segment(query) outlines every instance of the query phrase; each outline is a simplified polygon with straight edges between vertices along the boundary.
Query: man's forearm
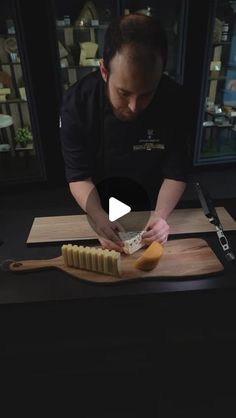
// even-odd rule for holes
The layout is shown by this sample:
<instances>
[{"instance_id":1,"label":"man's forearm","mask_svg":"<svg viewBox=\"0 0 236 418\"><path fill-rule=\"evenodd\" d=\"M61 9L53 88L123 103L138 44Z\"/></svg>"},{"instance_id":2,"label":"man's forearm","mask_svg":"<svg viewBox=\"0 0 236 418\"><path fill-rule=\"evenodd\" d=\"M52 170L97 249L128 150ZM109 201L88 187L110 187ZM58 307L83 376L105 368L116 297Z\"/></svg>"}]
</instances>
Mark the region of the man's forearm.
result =
<instances>
[{"instance_id":1,"label":"man's forearm","mask_svg":"<svg viewBox=\"0 0 236 418\"><path fill-rule=\"evenodd\" d=\"M83 211L87 213L91 216L95 214L94 213L98 212L103 211L101 204L100 198L98 194L97 190L94 184L91 179L85 179L87 180L73 182L69 183L70 190L73 196L78 204L83 210Z\"/></svg>"},{"instance_id":2,"label":"man's forearm","mask_svg":"<svg viewBox=\"0 0 236 418\"><path fill-rule=\"evenodd\" d=\"M155 211L157 212L160 217L166 220L177 204L181 197L186 187L186 183L185 182L177 181L169 179L165 179L163 182L158 195L157 200Z\"/></svg>"}]
</instances>

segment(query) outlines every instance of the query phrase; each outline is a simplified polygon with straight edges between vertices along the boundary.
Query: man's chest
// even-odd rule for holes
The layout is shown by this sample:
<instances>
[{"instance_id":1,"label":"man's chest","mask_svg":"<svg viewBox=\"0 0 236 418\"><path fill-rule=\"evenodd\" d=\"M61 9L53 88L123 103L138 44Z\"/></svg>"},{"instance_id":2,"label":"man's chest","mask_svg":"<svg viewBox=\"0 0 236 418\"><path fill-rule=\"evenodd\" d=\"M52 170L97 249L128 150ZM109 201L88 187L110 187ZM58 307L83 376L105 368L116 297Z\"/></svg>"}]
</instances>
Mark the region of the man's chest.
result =
<instances>
[{"instance_id":1,"label":"man's chest","mask_svg":"<svg viewBox=\"0 0 236 418\"><path fill-rule=\"evenodd\" d=\"M104 120L104 139L106 146L109 149L114 152L118 152L123 154L131 152L133 153L148 152L157 152L164 151L168 145L173 135L173 130L164 120L157 116L150 115L149 117L141 118L131 122L123 122L119 121L111 115L108 115Z\"/></svg>"}]
</instances>

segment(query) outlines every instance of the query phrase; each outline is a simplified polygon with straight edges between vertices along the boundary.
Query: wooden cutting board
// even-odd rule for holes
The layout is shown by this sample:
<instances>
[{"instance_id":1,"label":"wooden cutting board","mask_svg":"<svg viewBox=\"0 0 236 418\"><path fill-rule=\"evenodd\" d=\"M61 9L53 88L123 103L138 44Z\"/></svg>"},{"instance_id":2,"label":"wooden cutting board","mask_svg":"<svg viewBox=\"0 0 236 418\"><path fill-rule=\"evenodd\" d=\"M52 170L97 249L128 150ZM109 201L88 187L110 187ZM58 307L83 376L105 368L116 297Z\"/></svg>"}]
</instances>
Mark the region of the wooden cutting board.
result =
<instances>
[{"instance_id":1,"label":"wooden cutting board","mask_svg":"<svg viewBox=\"0 0 236 418\"><path fill-rule=\"evenodd\" d=\"M45 260L34 260L16 261L10 264L10 270L20 272L28 270L51 268L58 268L64 271L78 279L96 283L107 283L105 284L119 283L136 279L176 279L180 279L184 277L207 275L218 272L223 270L223 266L205 240L193 238L186 238L188 239L171 240L166 243L164 247L164 253L155 269L151 271L147 272L139 270L134 267L134 261L144 252L144 248L131 255L122 255L121 266L121 277L110 276L99 273L91 272L70 267L65 266L61 256L53 259Z\"/></svg>"},{"instance_id":2,"label":"wooden cutting board","mask_svg":"<svg viewBox=\"0 0 236 418\"><path fill-rule=\"evenodd\" d=\"M33 222L27 241L27 245L33 245L45 243L66 242L70 242L82 240L93 240L97 238L94 231L90 226L85 215L71 215L69 216L36 217ZM170 235L178 235L191 233L214 232L215 230L214 226L210 224L208 220L205 216L201 208L192 208L190 209L177 209L173 211L168 220L170 227ZM126 230L137 231L144 228L143 219L148 219L147 212L141 211L139 212L133 212L120 218L119 222L123 225ZM217 212L225 231L236 230L236 222L223 207L216 207Z\"/></svg>"}]
</instances>

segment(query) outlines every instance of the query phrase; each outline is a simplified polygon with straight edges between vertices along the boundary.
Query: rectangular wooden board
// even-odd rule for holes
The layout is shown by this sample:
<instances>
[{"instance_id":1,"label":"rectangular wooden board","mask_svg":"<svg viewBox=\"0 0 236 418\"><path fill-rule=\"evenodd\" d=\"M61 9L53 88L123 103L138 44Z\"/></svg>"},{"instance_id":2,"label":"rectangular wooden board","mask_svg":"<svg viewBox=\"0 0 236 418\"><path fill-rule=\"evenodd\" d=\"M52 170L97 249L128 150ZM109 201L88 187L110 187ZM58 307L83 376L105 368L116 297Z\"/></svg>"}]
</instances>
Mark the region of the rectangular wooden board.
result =
<instances>
[{"instance_id":1,"label":"rectangular wooden board","mask_svg":"<svg viewBox=\"0 0 236 418\"><path fill-rule=\"evenodd\" d=\"M92 240L96 239L95 232L88 223L86 215L68 215L64 216L36 217L33 222L27 241L27 245L33 245L45 243L65 243L83 240ZM177 209L173 211L168 220L170 227L170 235L178 235L192 233L214 232L215 228L209 222L201 208L193 208L189 209ZM143 227L142 219L146 216L147 212L133 212L121 218L122 225L126 228L128 227L131 231L141 230ZM225 231L236 231L236 223L224 207L217 207L216 210Z\"/></svg>"}]
</instances>

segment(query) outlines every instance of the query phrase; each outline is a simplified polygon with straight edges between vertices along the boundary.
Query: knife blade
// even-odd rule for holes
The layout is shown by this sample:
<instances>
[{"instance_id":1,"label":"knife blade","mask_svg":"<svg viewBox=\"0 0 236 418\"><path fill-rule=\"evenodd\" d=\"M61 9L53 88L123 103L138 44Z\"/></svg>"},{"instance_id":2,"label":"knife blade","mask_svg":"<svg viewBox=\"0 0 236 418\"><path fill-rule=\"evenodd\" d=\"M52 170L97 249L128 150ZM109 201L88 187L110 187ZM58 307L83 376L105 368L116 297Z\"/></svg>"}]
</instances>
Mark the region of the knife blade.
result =
<instances>
[{"instance_id":1,"label":"knife blade","mask_svg":"<svg viewBox=\"0 0 236 418\"><path fill-rule=\"evenodd\" d=\"M196 188L201 205L203 209L204 213L211 223L220 227L223 229L219 218L210 195L208 191L198 182L196 182Z\"/></svg>"}]
</instances>

